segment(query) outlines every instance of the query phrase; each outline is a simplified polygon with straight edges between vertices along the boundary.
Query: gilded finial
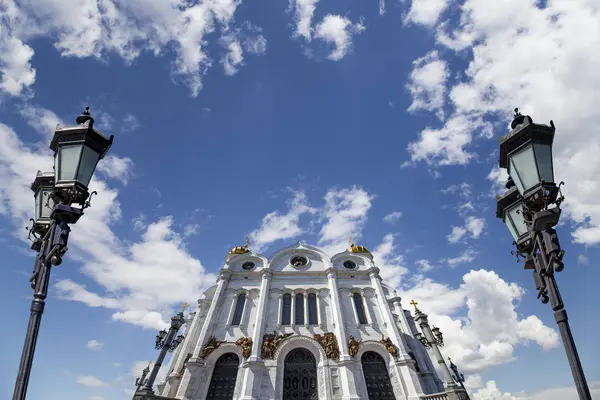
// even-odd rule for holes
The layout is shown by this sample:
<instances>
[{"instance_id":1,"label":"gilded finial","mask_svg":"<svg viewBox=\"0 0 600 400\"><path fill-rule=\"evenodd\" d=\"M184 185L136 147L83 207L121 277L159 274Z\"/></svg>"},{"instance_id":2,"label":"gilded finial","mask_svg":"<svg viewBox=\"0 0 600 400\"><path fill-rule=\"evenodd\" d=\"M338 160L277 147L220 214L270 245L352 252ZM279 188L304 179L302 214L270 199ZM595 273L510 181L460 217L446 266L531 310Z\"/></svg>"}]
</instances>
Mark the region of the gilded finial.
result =
<instances>
[{"instance_id":1,"label":"gilded finial","mask_svg":"<svg viewBox=\"0 0 600 400\"><path fill-rule=\"evenodd\" d=\"M183 314L185 310L189 305L187 302L184 302L181 308L180 313L182 313Z\"/></svg>"},{"instance_id":2,"label":"gilded finial","mask_svg":"<svg viewBox=\"0 0 600 400\"><path fill-rule=\"evenodd\" d=\"M148 366L149 367L150 367L153 361L149 361Z\"/></svg>"},{"instance_id":3,"label":"gilded finial","mask_svg":"<svg viewBox=\"0 0 600 400\"><path fill-rule=\"evenodd\" d=\"M417 308L418 302L417 302L413 300L411 300L410 304L414 306L412 307L414 307L416 312L420 312L421 311Z\"/></svg>"}]
</instances>

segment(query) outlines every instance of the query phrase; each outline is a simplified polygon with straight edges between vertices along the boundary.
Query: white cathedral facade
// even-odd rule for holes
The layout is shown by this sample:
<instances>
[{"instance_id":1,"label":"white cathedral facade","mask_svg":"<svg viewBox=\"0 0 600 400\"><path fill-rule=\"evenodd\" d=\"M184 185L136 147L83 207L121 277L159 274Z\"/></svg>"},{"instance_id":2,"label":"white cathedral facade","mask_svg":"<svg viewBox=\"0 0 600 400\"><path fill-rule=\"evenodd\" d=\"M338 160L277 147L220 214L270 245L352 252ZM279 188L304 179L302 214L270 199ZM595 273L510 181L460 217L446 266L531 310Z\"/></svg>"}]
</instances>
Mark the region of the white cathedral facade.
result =
<instances>
[{"instance_id":1,"label":"white cathedral facade","mask_svg":"<svg viewBox=\"0 0 600 400\"><path fill-rule=\"evenodd\" d=\"M234 248L227 256L216 285L208 289L198 303L198 309L189 315L183 333L185 338L174 353L164 381L158 385L157 394L168 398L191 400L218 399L253 400L357 399L436 400L464 398L448 396L425 348L414 336L419 334L411 313L402 307L401 299L392 288L383 283L371 254L365 247L351 244L348 250L330 257L319 249L299 242L295 245L279 250L268 259L249 250L248 245Z\"/></svg>"}]
</instances>

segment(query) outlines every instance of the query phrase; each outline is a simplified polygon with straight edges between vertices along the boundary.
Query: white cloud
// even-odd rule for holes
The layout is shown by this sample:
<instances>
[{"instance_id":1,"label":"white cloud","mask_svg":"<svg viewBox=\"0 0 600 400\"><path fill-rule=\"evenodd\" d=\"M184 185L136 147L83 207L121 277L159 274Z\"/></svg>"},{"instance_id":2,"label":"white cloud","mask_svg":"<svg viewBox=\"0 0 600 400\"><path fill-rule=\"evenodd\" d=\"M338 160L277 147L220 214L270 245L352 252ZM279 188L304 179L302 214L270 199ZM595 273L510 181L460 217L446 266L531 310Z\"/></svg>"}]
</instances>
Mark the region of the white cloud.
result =
<instances>
[{"instance_id":1,"label":"white cloud","mask_svg":"<svg viewBox=\"0 0 600 400\"><path fill-rule=\"evenodd\" d=\"M131 177L134 163L129 157L121 157L108 153L98 164L97 171L109 178L115 179L126 185Z\"/></svg>"},{"instance_id":2,"label":"white cloud","mask_svg":"<svg viewBox=\"0 0 600 400\"><path fill-rule=\"evenodd\" d=\"M334 45L334 48L329 55L328 58L333 61L340 61L351 49L353 35L362 33L365 29L362 19L354 25L348 18L337 15L328 14L323 18L322 22L318 24L315 30L315 37L319 38L326 42Z\"/></svg>"},{"instance_id":3,"label":"white cloud","mask_svg":"<svg viewBox=\"0 0 600 400\"><path fill-rule=\"evenodd\" d=\"M307 41L311 41L312 20L317 4L320 0L290 0L289 8L294 10L294 18L296 26L295 35L303 37Z\"/></svg>"},{"instance_id":4,"label":"white cloud","mask_svg":"<svg viewBox=\"0 0 600 400\"><path fill-rule=\"evenodd\" d=\"M117 190L111 188L103 181L93 178L89 190L98 192L84 216L73 226L69 241L69 251L66 262L78 262L82 264L81 272L90 277L104 290L98 293L91 292L72 279L56 281L56 287L61 297L83 302L93 307L103 307L115 310L114 319L126 320L148 327L163 327L167 325L164 319L155 317L157 313L168 318L172 312L170 306L186 301L192 303L203 290L214 283L216 276L207 273L201 263L187 252L181 235L173 230L173 218L164 217L147 225L140 241L129 243L120 240L112 230L112 225L121 219L121 211ZM16 235L23 240L22 228L33 213L32 193L29 187L38 170L49 171L52 167L52 154L43 146L38 146L34 149L22 142L8 125L0 124L0 177L0 214L12 219L17 230ZM178 291L171 291L171 287L177 287Z\"/></svg>"},{"instance_id":5,"label":"white cloud","mask_svg":"<svg viewBox=\"0 0 600 400\"><path fill-rule=\"evenodd\" d=\"M324 223L320 231L320 237L318 242L325 252L331 255L336 254L343 251L347 248L349 235L357 239L359 238L363 227L367 220L367 213L371 206L371 203L374 197L358 186L354 186L346 189L330 189L325 196L325 205L321 216Z\"/></svg>"},{"instance_id":6,"label":"white cloud","mask_svg":"<svg viewBox=\"0 0 600 400\"><path fill-rule=\"evenodd\" d=\"M274 211L269 213L263 217L261 225L259 228L250 233L251 249L256 252L260 252L266 249L268 245L278 240L290 239L296 237L305 232L299 225L301 217L306 214L314 215L318 210L310 206L305 193L299 191L293 193L293 198L287 202L289 209L286 214L282 214L278 211Z\"/></svg>"},{"instance_id":7,"label":"white cloud","mask_svg":"<svg viewBox=\"0 0 600 400\"><path fill-rule=\"evenodd\" d=\"M105 345L102 343L95 339L91 339L93 340L88 341L86 345L87 348L91 350L100 350Z\"/></svg>"},{"instance_id":8,"label":"white cloud","mask_svg":"<svg viewBox=\"0 0 600 400\"><path fill-rule=\"evenodd\" d=\"M395 224L400 218L403 214L403 213L399 211L394 211L396 212L393 212L384 216L383 221L390 224Z\"/></svg>"},{"instance_id":9,"label":"white cloud","mask_svg":"<svg viewBox=\"0 0 600 400\"><path fill-rule=\"evenodd\" d=\"M0 70L2 74L0 90L15 96L19 95L35 82L35 69L30 65L34 51L27 45L27 41L40 37L50 38L62 56L82 58L91 57L103 60L114 53L130 64L146 51L158 56L174 52L171 72L174 80L188 86L194 97L202 87L202 79L213 62L207 51L209 34L218 29L222 32L228 32L233 25L235 13L241 1L237 0L216 0L197 3L183 3L178 0L151 1L133 0L105 0L99 3L95 0L79 0L76 7L58 0L26 0L19 5L9 4L2 18L11 26L0 35L0 49L4 55Z\"/></svg>"},{"instance_id":10,"label":"white cloud","mask_svg":"<svg viewBox=\"0 0 600 400\"><path fill-rule=\"evenodd\" d=\"M121 130L124 132L131 132L136 130L141 127L141 124L137 118L133 114L127 113L123 119L123 121L121 125Z\"/></svg>"},{"instance_id":11,"label":"white cloud","mask_svg":"<svg viewBox=\"0 0 600 400\"><path fill-rule=\"evenodd\" d=\"M445 101L446 82L449 76L449 71L446 62L440 59L437 51L433 50L425 56L413 61L413 69L410 74L407 86L412 98L412 102L408 109L409 112L414 112L420 110L426 110L435 113L438 118L444 120L444 112L443 108Z\"/></svg>"},{"instance_id":12,"label":"white cloud","mask_svg":"<svg viewBox=\"0 0 600 400\"><path fill-rule=\"evenodd\" d=\"M429 260L423 259L419 259L421 260L416 260L415 263L419 268L419 272L423 273L431 271L434 267L430 262Z\"/></svg>"},{"instance_id":13,"label":"white cloud","mask_svg":"<svg viewBox=\"0 0 600 400\"><path fill-rule=\"evenodd\" d=\"M578 264L583 265L589 265L589 259L586 255L580 254L578 257Z\"/></svg>"},{"instance_id":14,"label":"white cloud","mask_svg":"<svg viewBox=\"0 0 600 400\"><path fill-rule=\"evenodd\" d=\"M472 400L578 400L579 398L574 386L552 387L532 393L513 393L505 392L499 388L495 381L487 381L484 386L480 374L473 374L466 378L465 386L472 394ZM600 381L590 381L588 385L593 398L600 396Z\"/></svg>"},{"instance_id":15,"label":"white cloud","mask_svg":"<svg viewBox=\"0 0 600 400\"><path fill-rule=\"evenodd\" d=\"M385 0L379 0L379 15L384 15L386 11L385 6Z\"/></svg>"},{"instance_id":16,"label":"white cloud","mask_svg":"<svg viewBox=\"0 0 600 400\"><path fill-rule=\"evenodd\" d=\"M64 125L63 120L50 110L30 104L26 104L18 108L18 112L26 123L40 134L46 140L50 140L53 136L56 129L57 125Z\"/></svg>"},{"instance_id":17,"label":"white cloud","mask_svg":"<svg viewBox=\"0 0 600 400\"><path fill-rule=\"evenodd\" d=\"M508 174L506 169L502 169L495 165L490 172L486 178L491 181L493 185L492 190L494 194L502 194L507 191L505 186L508 180Z\"/></svg>"},{"instance_id":18,"label":"white cloud","mask_svg":"<svg viewBox=\"0 0 600 400\"><path fill-rule=\"evenodd\" d=\"M429 26L434 25L438 20L443 12L449 4L449 0L412 0L410 9L406 17L406 20L414 23Z\"/></svg>"},{"instance_id":19,"label":"white cloud","mask_svg":"<svg viewBox=\"0 0 600 400\"><path fill-rule=\"evenodd\" d=\"M594 105L600 103L600 58L590 56L600 45L600 4L594 0L583 0L575 2L547 1L549 2L511 0L500 3L483 0L466 0L456 8L458 16L440 25L435 32L439 44L470 58L467 68L457 63L451 74L458 77L457 82L450 86L447 98L455 111L441 129L428 128L417 143L409 148L412 161L422 160L434 165L466 164L473 159L468 150L475 138L470 133L484 122L495 122L500 118L503 122L495 136L506 133L511 110L515 107L532 116L535 122L547 123L552 119L556 123L557 133L554 145L555 174L557 181L563 180L567 183L564 190L567 201L563 204L566 216L575 222L574 241L588 245L600 243L600 204L596 201L600 196L600 185L596 182L600 171L600 136L594 133L600 131L600 115ZM488 138L492 129L485 129L480 136ZM453 144L451 152L441 138ZM500 181L500 177L492 175L489 180Z\"/></svg>"},{"instance_id":20,"label":"white cloud","mask_svg":"<svg viewBox=\"0 0 600 400\"><path fill-rule=\"evenodd\" d=\"M454 258L447 258L440 260L443 262L447 263L450 267L454 267L460 264L472 262L475 258L478 253L473 249L469 248L464 251L458 256Z\"/></svg>"},{"instance_id":21,"label":"white cloud","mask_svg":"<svg viewBox=\"0 0 600 400\"><path fill-rule=\"evenodd\" d=\"M485 225L485 218L479 218L472 216L468 216L465 220L464 226L452 226L452 231L447 237L449 243L457 243L463 239L468 233L472 239L478 239L483 232Z\"/></svg>"},{"instance_id":22,"label":"white cloud","mask_svg":"<svg viewBox=\"0 0 600 400\"><path fill-rule=\"evenodd\" d=\"M87 387L97 387L106 386L106 383L94 376L88 375L84 376L78 376L77 379L77 383Z\"/></svg>"},{"instance_id":23,"label":"white cloud","mask_svg":"<svg viewBox=\"0 0 600 400\"><path fill-rule=\"evenodd\" d=\"M403 276L408 273L408 269L404 265L405 261L402 255L398 254L398 247L394 243L394 235L391 233L387 233L384 237L382 242L376 247L372 253L374 258L375 265L380 269L380 274L384 281L393 287L399 287L401 281Z\"/></svg>"},{"instance_id":24,"label":"white cloud","mask_svg":"<svg viewBox=\"0 0 600 400\"><path fill-rule=\"evenodd\" d=\"M234 35L230 35L223 38L224 44L227 50L226 54L222 57L221 61L226 75L233 75L238 72L238 66L243 65L243 52L242 47L240 43Z\"/></svg>"},{"instance_id":25,"label":"white cloud","mask_svg":"<svg viewBox=\"0 0 600 400\"><path fill-rule=\"evenodd\" d=\"M442 189L441 192L447 194L453 194L458 193L460 198L467 200L471 198L472 192L472 185L466 182L463 182L459 184L454 184L445 189Z\"/></svg>"},{"instance_id":26,"label":"white cloud","mask_svg":"<svg viewBox=\"0 0 600 400\"><path fill-rule=\"evenodd\" d=\"M401 297L407 301L413 299L417 301L421 310L427 313L431 324L440 327L445 339L444 355L451 358L466 374L481 371L486 368L513 360L515 346L531 342L537 343L545 349L553 348L559 345L558 334L552 329L543 325L541 321L534 316L529 316L520 320L515 308L525 291L515 283L509 283L500 278L494 271L480 270L473 270L463 276L463 283L455 289L425 277L413 286L401 290ZM467 308L467 316L461 316L463 307Z\"/></svg>"}]
</instances>

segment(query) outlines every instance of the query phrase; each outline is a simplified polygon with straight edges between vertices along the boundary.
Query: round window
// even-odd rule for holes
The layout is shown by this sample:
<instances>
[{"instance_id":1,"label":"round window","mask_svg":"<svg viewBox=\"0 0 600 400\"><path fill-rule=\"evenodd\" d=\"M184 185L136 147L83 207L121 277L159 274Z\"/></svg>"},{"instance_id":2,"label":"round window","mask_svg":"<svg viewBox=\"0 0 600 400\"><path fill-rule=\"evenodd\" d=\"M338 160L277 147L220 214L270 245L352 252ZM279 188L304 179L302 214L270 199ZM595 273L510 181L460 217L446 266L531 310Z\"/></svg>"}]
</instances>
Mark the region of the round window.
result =
<instances>
[{"instance_id":1,"label":"round window","mask_svg":"<svg viewBox=\"0 0 600 400\"><path fill-rule=\"evenodd\" d=\"M250 261L249 262L245 262L242 266L243 269L246 270L250 270L254 268L255 267L255 263Z\"/></svg>"},{"instance_id":2,"label":"round window","mask_svg":"<svg viewBox=\"0 0 600 400\"><path fill-rule=\"evenodd\" d=\"M307 265L308 264L308 260L306 257L300 256L294 256L290 261L291 265L298 268L299 267L303 267Z\"/></svg>"},{"instance_id":3,"label":"round window","mask_svg":"<svg viewBox=\"0 0 600 400\"><path fill-rule=\"evenodd\" d=\"M352 261L348 260L343 263L343 264L345 268L350 269L354 269L356 268L356 264Z\"/></svg>"}]
</instances>

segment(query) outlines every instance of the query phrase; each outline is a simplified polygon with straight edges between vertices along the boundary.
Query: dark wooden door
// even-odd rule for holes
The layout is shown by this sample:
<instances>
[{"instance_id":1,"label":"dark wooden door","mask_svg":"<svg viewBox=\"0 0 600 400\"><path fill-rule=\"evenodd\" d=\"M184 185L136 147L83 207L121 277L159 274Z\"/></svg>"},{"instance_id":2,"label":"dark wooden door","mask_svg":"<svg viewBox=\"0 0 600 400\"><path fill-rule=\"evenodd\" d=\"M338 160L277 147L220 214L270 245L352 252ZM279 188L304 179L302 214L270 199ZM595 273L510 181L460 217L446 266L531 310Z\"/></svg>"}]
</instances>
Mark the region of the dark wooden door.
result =
<instances>
[{"instance_id":1,"label":"dark wooden door","mask_svg":"<svg viewBox=\"0 0 600 400\"><path fill-rule=\"evenodd\" d=\"M365 352L362 356L361 361L366 384L369 400L395 400L395 398L389 374L384 361L380 355L374 352Z\"/></svg>"},{"instance_id":2,"label":"dark wooden door","mask_svg":"<svg viewBox=\"0 0 600 400\"><path fill-rule=\"evenodd\" d=\"M233 353L226 353L217 360L210 383L206 399L209 400L229 400L233 399L239 363L239 357Z\"/></svg>"},{"instance_id":3,"label":"dark wooden door","mask_svg":"<svg viewBox=\"0 0 600 400\"><path fill-rule=\"evenodd\" d=\"M302 348L298 348L293 350L286 356L284 366L283 400L318 400L317 376L316 363L314 356L307 350Z\"/></svg>"}]
</instances>

